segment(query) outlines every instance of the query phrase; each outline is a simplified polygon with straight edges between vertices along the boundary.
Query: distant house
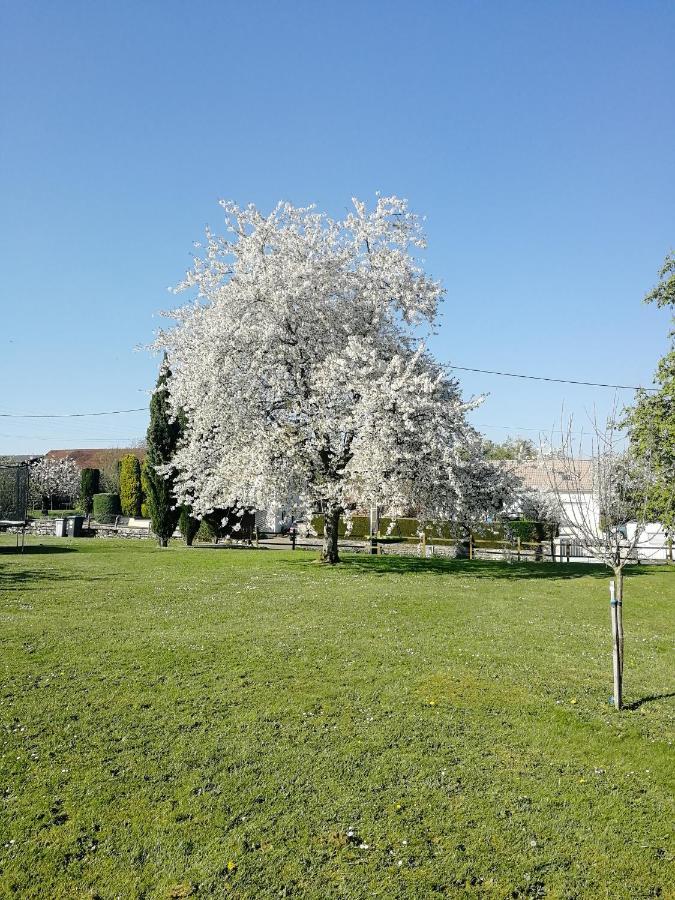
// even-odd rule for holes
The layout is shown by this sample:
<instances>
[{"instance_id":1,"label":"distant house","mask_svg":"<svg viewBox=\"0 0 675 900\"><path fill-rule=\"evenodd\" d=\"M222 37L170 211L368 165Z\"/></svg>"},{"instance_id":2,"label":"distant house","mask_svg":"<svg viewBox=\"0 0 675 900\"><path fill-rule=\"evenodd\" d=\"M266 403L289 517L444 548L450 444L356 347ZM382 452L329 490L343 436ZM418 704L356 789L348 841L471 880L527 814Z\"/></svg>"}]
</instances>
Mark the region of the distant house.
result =
<instances>
[{"instance_id":1,"label":"distant house","mask_svg":"<svg viewBox=\"0 0 675 900\"><path fill-rule=\"evenodd\" d=\"M95 448L91 449L68 449L50 450L44 455L48 458L57 459L71 458L80 469L87 468L97 468L102 470L120 460L127 454L133 454L142 462L146 455L146 450L141 448Z\"/></svg>"},{"instance_id":2,"label":"distant house","mask_svg":"<svg viewBox=\"0 0 675 900\"><path fill-rule=\"evenodd\" d=\"M563 510L563 522L558 543L563 545L571 539L571 545L574 549L574 524L583 521L594 526L599 533L601 526L601 512L594 492L593 477L593 459L568 460L564 467L553 457L539 457L534 459L520 461L505 460L500 463L520 479L525 490L552 493L554 484L562 504ZM636 547L636 557L642 561L659 561L670 559L672 552L670 538L665 528L658 523L647 523ZM632 542L636 531L636 523L630 521L626 526L626 539Z\"/></svg>"},{"instance_id":3,"label":"distant house","mask_svg":"<svg viewBox=\"0 0 675 900\"><path fill-rule=\"evenodd\" d=\"M587 522L593 522L598 529L600 525L600 512L593 488L593 462L589 459L579 459L563 468L553 457L538 457L534 459L518 460L503 460L500 465L519 478L525 490L552 494L554 484L561 501L565 517L570 523L579 522L582 517Z\"/></svg>"}]
</instances>

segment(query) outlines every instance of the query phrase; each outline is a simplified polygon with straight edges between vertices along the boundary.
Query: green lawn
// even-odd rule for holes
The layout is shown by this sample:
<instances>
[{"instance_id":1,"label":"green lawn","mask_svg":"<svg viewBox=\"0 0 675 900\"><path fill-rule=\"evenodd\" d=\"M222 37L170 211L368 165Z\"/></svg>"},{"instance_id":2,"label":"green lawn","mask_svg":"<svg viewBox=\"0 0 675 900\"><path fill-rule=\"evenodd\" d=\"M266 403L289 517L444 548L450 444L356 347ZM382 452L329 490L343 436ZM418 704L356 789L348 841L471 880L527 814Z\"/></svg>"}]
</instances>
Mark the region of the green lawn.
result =
<instances>
[{"instance_id":1,"label":"green lawn","mask_svg":"<svg viewBox=\"0 0 675 900\"><path fill-rule=\"evenodd\" d=\"M608 704L611 684L607 574L595 567L351 557L334 569L321 568L310 553L174 547L164 551L149 542L31 539L23 557L10 550L11 537L0 544L0 896L50 898L308 897L319 898L477 897L634 898L675 896L673 821L674 619L675 571L645 567L632 571L626 582L626 710L618 715Z\"/></svg>"}]
</instances>

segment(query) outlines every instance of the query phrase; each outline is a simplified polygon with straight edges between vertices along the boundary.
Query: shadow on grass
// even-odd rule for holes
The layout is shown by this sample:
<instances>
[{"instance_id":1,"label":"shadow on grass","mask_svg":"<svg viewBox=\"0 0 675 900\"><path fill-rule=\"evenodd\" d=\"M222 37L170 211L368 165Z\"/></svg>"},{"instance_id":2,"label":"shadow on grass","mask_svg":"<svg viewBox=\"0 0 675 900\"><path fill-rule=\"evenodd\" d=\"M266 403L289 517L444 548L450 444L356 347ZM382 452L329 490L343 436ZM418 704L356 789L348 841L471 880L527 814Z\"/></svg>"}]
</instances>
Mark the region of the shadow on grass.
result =
<instances>
[{"instance_id":1,"label":"shadow on grass","mask_svg":"<svg viewBox=\"0 0 675 900\"><path fill-rule=\"evenodd\" d=\"M633 702L625 705L625 709L635 711L645 704L662 700L666 700L675 697L675 692L650 695Z\"/></svg>"},{"instance_id":2,"label":"shadow on grass","mask_svg":"<svg viewBox=\"0 0 675 900\"><path fill-rule=\"evenodd\" d=\"M564 579L588 577L606 579L610 577L610 570L602 564L511 562L492 560L469 560L423 559L413 557L379 556L343 556L338 568L355 570L374 575L407 574L460 575L465 577L499 579ZM648 573L645 567L635 566L625 569L626 578Z\"/></svg>"},{"instance_id":3,"label":"shadow on grass","mask_svg":"<svg viewBox=\"0 0 675 900\"><path fill-rule=\"evenodd\" d=\"M0 555L34 555L57 554L77 552L77 548L69 546L43 545L36 545L26 544L22 554L21 547L10 545L0 546Z\"/></svg>"}]
</instances>

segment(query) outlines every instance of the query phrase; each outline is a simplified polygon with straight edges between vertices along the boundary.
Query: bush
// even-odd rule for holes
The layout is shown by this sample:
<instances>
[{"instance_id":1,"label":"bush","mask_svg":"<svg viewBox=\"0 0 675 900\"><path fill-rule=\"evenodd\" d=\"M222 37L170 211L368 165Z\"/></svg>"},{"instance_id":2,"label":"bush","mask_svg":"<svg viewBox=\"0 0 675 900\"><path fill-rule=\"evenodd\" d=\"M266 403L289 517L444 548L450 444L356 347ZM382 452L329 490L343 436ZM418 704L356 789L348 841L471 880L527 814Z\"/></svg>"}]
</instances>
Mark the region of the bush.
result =
<instances>
[{"instance_id":1,"label":"bush","mask_svg":"<svg viewBox=\"0 0 675 900\"><path fill-rule=\"evenodd\" d=\"M213 529L206 520L201 520L200 525L194 538L195 541L202 542L209 542L214 540L215 536Z\"/></svg>"},{"instance_id":2,"label":"bush","mask_svg":"<svg viewBox=\"0 0 675 900\"><path fill-rule=\"evenodd\" d=\"M191 515L191 508L186 506L182 506L179 519L179 528L187 546L192 546L194 540L200 528L202 523Z\"/></svg>"},{"instance_id":3,"label":"bush","mask_svg":"<svg viewBox=\"0 0 675 900\"><path fill-rule=\"evenodd\" d=\"M116 517L121 515L121 511L120 498L118 494L110 493L98 493L93 496L93 516L96 521L106 525L114 522Z\"/></svg>"}]
</instances>

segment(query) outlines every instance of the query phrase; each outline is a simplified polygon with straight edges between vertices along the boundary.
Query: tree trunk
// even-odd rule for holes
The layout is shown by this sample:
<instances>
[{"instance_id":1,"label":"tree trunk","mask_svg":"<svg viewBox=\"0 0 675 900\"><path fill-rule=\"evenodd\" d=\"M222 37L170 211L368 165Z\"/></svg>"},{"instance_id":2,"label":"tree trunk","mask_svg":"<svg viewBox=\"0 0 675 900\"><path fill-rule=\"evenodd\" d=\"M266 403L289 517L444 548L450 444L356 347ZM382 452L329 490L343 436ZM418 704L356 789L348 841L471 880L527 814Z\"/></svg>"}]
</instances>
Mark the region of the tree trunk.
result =
<instances>
[{"instance_id":1,"label":"tree trunk","mask_svg":"<svg viewBox=\"0 0 675 900\"><path fill-rule=\"evenodd\" d=\"M158 537L158 542L160 547L168 547L168 539L165 537Z\"/></svg>"},{"instance_id":2,"label":"tree trunk","mask_svg":"<svg viewBox=\"0 0 675 900\"><path fill-rule=\"evenodd\" d=\"M324 536L321 560L332 565L339 562L338 545L338 533L340 514L341 511L339 506L329 506L325 513L324 520Z\"/></svg>"}]
</instances>

